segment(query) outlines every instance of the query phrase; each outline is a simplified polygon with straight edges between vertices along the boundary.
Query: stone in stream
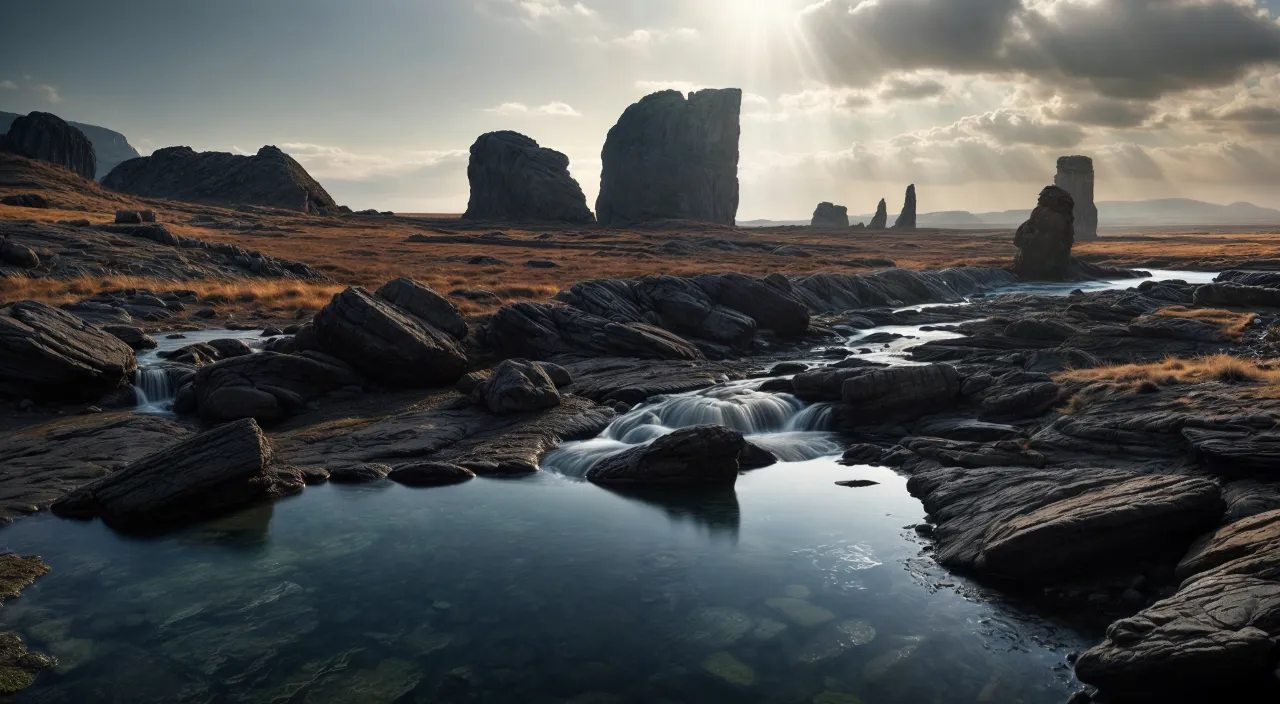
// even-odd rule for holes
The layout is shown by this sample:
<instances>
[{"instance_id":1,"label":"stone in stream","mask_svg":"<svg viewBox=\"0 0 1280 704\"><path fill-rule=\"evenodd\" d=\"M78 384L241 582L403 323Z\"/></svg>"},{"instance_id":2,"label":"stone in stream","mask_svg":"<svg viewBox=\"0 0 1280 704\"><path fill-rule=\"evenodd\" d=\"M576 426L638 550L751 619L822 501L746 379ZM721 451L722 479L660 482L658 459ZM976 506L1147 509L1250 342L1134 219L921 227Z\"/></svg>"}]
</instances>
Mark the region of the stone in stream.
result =
<instances>
[{"instance_id":1,"label":"stone in stream","mask_svg":"<svg viewBox=\"0 0 1280 704\"><path fill-rule=\"evenodd\" d=\"M139 328L134 326L114 324L110 324L101 326L104 331L109 333L116 337L136 351L156 348L158 344L155 339L148 335Z\"/></svg>"},{"instance_id":2,"label":"stone in stream","mask_svg":"<svg viewBox=\"0 0 1280 704\"><path fill-rule=\"evenodd\" d=\"M202 420L209 423L219 423L251 417L261 423L273 423L281 421L303 409L308 402L331 392L348 387L363 387L366 383L361 375L341 361L316 352L288 355L265 351L259 353L230 358L202 367L192 381L195 405Z\"/></svg>"},{"instance_id":3,"label":"stone in stream","mask_svg":"<svg viewBox=\"0 0 1280 704\"><path fill-rule=\"evenodd\" d=\"M476 476L471 470L453 464L434 462L421 462L416 464L405 465L392 469L387 476L391 480L403 485L413 487L430 487L450 485L468 481Z\"/></svg>"},{"instance_id":4,"label":"stone in stream","mask_svg":"<svg viewBox=\"0 0 1280 704\"><path fill-rule=\"evenodd\" d=\"M826 623L835 619L835 614L824 608L813 604L803 599L792 597L777 597L765 600L765 605L778 611L794 624L804 628L809 628Z\"/></svg>"},{"instance_id":5,"label":"stone in stream","mask_svg":"<svg viewBox=\"0 0 1280 704\"><path fill-rule=\"evenodd\" d=\"M876 212L872 219L868 225L868 229L873 230L883 230L887 228L887 204L885 200L881 199L878 204Z\"/></svg>"},{"instance_id":6,"label":"stone in stream","mask_svg":"<svg viewBox=\"0 0 1280 704\"><path fill-rule=\"evenodd\" d=\"M707 672L720 678L729 684L744 687L754 684L755 676L754 671L747 665L739 660L730 653L721 651L710 655L703 660L701 666Z\"/></svg>"},{"instance_id":7,"label":"stone in stream","mask_svg":"<svg viewBox=\"0 0 1280 704\"><path fill-rule=\"evenodd\" d=\"M37 400L94 399L111 390L127 386L137 368L133 349L114 336L88 324L74 314L34 301L22 301L0 308L0 397Z\"/></svg>"},{"instance_id":8,"label":"stone in stream","mask_svg":"<svg viewBox=\"0 0 1280 704\"><path fill-rule=\"evenodd\" d=\"M868 621L858 619L843 621L828 625L811 637L793 656L796 661L803 664L811 664L835 658L852 648L868 644L876 638L876 630Z\"/></svg>"},{"instance_id":9,"label":"stone in stream","mask_svg":"<svg viewBox=\"0 0 1280 704\"><path fill-rule=\"evenodd\" d=\"M680 91L668 90L652 94L629 107L609 131L603 150L600 190L595 213L601 225L616 226L665 219L690 219L734 226L739 202L738 164L742 91L737 89L691 91L687 99Z\"/></svg>"},{"instance_id":10,"label":"stone in stream","mask_svg":"<svg viewBox=\"0 0 1280 704\"><path fill-rule=\"evenodd\" d=\"M862 374L845 378L840 387L846 418L861 421L905 420L945 410L959 402L961 379L953 366L945 364L902 366L881 369L864 369Z\"/></svg>"},{"instance_id":11,"label":"stone in stream","mask_svg":"<svg viewBox=\"0 0 1280 704\"><path fill-rule=\"evenodd\" d=\"M1094 200L1094 185L1095 181L1093 160L1086 156L1066 156L1058 158L1055 185L1066 191L1072 196L1074 203L1074 235L1076 240L1090 240L1097 239L1098 218L1098 210Z\"/></svg>"},{"instance_id":12,"label":"stone in stream","mask_svg":"<svg viewBox=\"0 0 1280 704\"><path fill-rule=\"evenodd\" d=\"M124 468L81 487L53 504L54 512L64 516L79 517L98 516L114 528L152 530L228 512L253 503L297 491L302 487L272 471L272 447L255 421L244 419L211 430L132 462Z\"/></svg>"},{"instance_id":13,"label":"stone in stream","mask_svg":"<svg viewBox=\"0 0 1280 704\"><path fill-rule=\"evenodd\" d=\"M1072 279L1072 261L1071 252L1074 241L1074 202L1068 192L1056 186L1047 186L1040 193L1037 206L1032 212L1030 219L1021 225L1015 233L1014 243L1017 249L1014 260L1014 271L1025 281L1066 281Z\"/></svg>"},{"instance_id":14,"label":"stone in stream","mask_svg":"<svg viewBox=\"0 0 1280 704\"><path fill-rule=\"evenodd\" d=\"M828 202L822 202L816 208L811 221L811 227L820 228L849 228L848 208L844 206L838 206Z\"/></svg>"},{"instance_id":15,"label":"stone in stream","mask_svg":"<svg viewBox=\"0 0 1280 704\"><path fill-rule=\"evenodd\" d=\"M467 173L470 184L470 198L464 219L503 219L592 223L596 219L586 205L585 197L577 181L569 174L569 158L558 151L541 147L530 137L511 131L485 133L472 145Z\"/></svg>"},{"instance_id":16,"label":"stone in stream","mask_svg":"<svg viewBox=\"0 0 1280 704\"><path fill-rule=\"evenodd\" d=\"M741 433L716 425L700 425L681 429L658 438L648 445L635 447L604 458L586 473L585 478L594 483L612 486L653 486L730 487L735 485L739 470L739 459L745 448L745 441Z\"/></svg>"},{"instance_id":17,"label":"stone in stream","mask_svg":"<svg viewBox=\"0 0 1280 704\"><path fill-rule=\"evenodd\" d=\"M82 132L51 113L34 112L14 119L5 135L0 136L0 151L7 151L20 156L61 166L87 179L94 180L97 167L97 157L92 143Z\"/></svg>"},{"instance_id":18,"label":"stone in stream","mask_svg":"<svg viewBox=\"0 0 1280 704\"><path fill-rule=\"evenodd\" d=\"M896 230L915 230L917 221L917 210L916 189L914 184L910 184L907 189L903 208L893 227Z\"/></svg>"}]
</instances>

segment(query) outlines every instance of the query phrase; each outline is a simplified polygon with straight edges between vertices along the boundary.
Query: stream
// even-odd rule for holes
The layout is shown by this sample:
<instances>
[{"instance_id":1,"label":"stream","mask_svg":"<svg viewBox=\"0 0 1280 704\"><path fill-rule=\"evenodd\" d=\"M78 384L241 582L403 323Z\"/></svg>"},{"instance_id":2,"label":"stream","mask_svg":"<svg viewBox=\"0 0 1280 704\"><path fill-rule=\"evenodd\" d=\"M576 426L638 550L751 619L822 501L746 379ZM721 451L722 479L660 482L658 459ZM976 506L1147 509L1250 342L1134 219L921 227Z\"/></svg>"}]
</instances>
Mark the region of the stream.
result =
<instances>
[{"instance_id":1,"label":"stream","mask_svg":"<svg viewBox=\"0 0 1280 704\"><path fill-rule=\"evenodd\" d=\"M844 445L827 427L828 406L757 390L758 378L652 400L619 417L596 439L566 443L543 459L543 472L518 478L481 478L458 486L417 490L390 483L310 487L300 495L148 540L122 536L100 523L62 520L45 513L21 519L0 533L3 549L42 556L54 569L0 610L0 628L19 631L33 649L57 655L60 664L17 697L18 702L265 702L321 704L384 702L812 702L819 704L970 702L1061 704L1075 687L1067 654L1089 647L1099 637L1012 603L936 566L914 529L925 513L893 470L836 464ZM779 464L742 474L734 490L715 493L611 491L580 480L599 458L703 422L727 425L778 456ZM851 351L866 347L858 341L879 331L911 335L877 347L870 359L904 364L904 350L942 332L905 328L863 330L844 342ZM162 350L230 334L208 331L161 342ZM164 396L142 371L139 386L148 399ZM1213 276L1186 272L1154 272L1159 279ZM864 488L836 487L850 478L877 482ZM158 364L153 352L139 356L144 371ZM151 400L142 412L165 412L163 400Z\"/></svg>"}]
</instances>

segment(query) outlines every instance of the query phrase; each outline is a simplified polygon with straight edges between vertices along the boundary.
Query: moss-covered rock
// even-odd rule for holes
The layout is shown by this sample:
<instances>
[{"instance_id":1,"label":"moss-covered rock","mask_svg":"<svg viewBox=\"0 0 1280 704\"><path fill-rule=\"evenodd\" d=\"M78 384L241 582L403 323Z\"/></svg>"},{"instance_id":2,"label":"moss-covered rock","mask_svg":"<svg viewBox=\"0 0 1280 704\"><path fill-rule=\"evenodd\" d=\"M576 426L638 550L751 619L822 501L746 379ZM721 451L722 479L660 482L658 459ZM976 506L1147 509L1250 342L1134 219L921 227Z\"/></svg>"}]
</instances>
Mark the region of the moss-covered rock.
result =
<instances>
[{"instance_id":1,"label":"moss-covered rock","mask_svg":"<svg viewBox=\"0 0 1280 704\"><path fill-rule=\"evenodd\" d=\"M6 599L17 597L23 589L33 583L35 579L49 572L50 568L42 559L36 556L20 556L13 553L0 554L0 602Z\"/></svg>"}]
</instances>

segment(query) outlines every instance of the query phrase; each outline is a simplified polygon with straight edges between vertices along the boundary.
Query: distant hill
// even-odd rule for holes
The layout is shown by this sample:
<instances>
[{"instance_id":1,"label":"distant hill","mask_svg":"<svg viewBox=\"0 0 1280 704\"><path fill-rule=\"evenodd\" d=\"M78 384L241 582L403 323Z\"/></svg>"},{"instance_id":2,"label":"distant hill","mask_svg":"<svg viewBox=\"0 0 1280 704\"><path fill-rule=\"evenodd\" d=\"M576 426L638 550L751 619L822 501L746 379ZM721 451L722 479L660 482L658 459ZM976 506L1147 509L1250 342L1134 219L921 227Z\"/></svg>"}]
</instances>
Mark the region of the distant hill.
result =
<instances>
[{"instance_id":1,"label":"distant hill","mask_svg":"<svg viewBox=\"0 0 1280 704\"><path fill-rule=\"evenodd\" d=\"M117 165L124 161L141 156L122 134L102 127L69 121L68 123L80 130L92 142L97 159L96 179L100 180ZM19 114L0 111L0 133L7 132L13 120L20 116Z\"/></svg>"},{"instance_id":2,"label":"distant hill","mask_svg":"<svg viewBox=\"0 0 1280 704\"><path fill-rule=\"evenodd\" d=\"M1102 201L1098 203L1100 226L1179 226L1202 225L1280 225L1280 210L1262 207L1245 202L1222 205L1188 199L1157 199L1140 201ZM1029 218L1031 210L1009 210L996 212L971 213L967 211L948 211L925 213L918 216L918 226L925 227L981 228L986 227L1016 227ZM807 225L809 220L792 220L782 221L755 220L740 222L739 226L752 227L795 225ZM850 214L850 222L870 222L872 214L856 215Z\"/></svg>"}]
</instances>

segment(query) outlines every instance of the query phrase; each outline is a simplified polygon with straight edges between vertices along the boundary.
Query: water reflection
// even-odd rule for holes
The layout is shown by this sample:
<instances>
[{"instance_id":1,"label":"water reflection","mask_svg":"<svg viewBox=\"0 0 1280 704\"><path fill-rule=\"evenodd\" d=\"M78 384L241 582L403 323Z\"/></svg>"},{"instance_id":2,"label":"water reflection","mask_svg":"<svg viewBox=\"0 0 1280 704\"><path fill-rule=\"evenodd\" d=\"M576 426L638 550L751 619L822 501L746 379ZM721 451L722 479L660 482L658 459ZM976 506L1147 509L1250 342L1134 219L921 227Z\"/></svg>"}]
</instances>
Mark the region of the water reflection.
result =
<instances>
[{"instance_id":1,"label":"water reflection","mask_svg":"<svg viewBox=\"0 0 1280 704\"><path fill-rule=\"evenodd\" d=\"M661 510L673 524L692 526L714 538L736 543L738 538L741 520L740 507L735 489L716 489L701 491L674 491L669 488L627 487L610 487L606 490L614 494Z\"/></svg>"}]
</instances>

